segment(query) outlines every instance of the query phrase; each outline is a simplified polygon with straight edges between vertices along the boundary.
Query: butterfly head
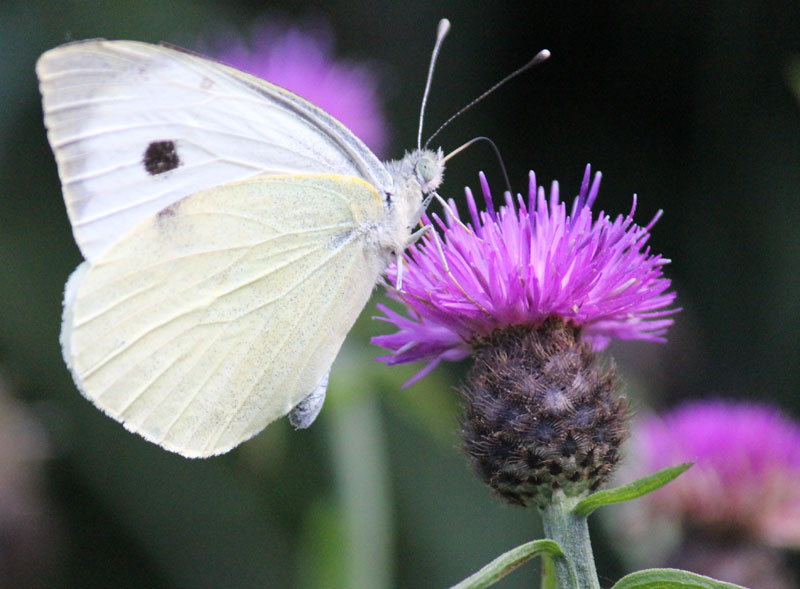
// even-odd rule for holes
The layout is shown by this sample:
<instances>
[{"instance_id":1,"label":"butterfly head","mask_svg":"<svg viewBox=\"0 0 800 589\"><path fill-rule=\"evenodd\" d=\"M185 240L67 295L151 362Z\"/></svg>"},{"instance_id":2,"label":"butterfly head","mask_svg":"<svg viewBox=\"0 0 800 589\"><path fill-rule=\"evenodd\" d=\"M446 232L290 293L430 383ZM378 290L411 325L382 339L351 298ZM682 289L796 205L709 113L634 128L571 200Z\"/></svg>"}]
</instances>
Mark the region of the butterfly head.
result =
<instances>
[{"instance_id":1,"label":"butterfly head","mask_svg":"<svg viewBox=\"0 0 800 589\"><path fill-rule=\"evenodd\" d=\"M418 149L406 153L401 160L387 162L386 167L393 179L393 187L391 191L387 191L385 203L387 209L398 219L407 221L406 229L416 225L429 201L426 197L437 189L443 180L444 164L444 156L441 150Z\"/></svg>"},{"instance_id":2,"label":"butterfly head","mask_svg":"<svg viewBox=\"0 0 800 589\"><path fill-rule=\"evenodd\" d=\"M436 189L441 183L443 178L444 164L442 151L416 150L410 154L414 165L414 176L419 184L422 195L427 195Z\"/></svg>"}]
</instances>

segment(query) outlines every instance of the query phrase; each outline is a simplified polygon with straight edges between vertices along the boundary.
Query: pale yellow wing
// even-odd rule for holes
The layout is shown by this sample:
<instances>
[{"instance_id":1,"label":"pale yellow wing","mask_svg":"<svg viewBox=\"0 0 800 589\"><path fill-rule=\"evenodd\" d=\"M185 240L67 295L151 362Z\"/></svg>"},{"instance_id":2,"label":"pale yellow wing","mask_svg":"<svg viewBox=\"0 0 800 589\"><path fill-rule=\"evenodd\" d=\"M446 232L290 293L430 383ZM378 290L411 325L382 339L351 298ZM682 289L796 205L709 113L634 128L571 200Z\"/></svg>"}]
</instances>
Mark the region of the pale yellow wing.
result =
<instances>
[{"instance_id":1,"label":"pale yellow wing","mask_svg":"<svg viewBox=\"0 0 800 589\"><path fill-rule=\"evenodd\" d=\"M374 188L358 178L333 175L269 176L204 191L179 201L125 235L98 262L81 264L67 285L62 342L65 358L81 391L101 409L147 439L189 457L225 453L289 411L317 387L329 369L345 337L366 302L384 263L372 244L371 230L383 215L383 203Z\"/></svg>"}]
</instances>

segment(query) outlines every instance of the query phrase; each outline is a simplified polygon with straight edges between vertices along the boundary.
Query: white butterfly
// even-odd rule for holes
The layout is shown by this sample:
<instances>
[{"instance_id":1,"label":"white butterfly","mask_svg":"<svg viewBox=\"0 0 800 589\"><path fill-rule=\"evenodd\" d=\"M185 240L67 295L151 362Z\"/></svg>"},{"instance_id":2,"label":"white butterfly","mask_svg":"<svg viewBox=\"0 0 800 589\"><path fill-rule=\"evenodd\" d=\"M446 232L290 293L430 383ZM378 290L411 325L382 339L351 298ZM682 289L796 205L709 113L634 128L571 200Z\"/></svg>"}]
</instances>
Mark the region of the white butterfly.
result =
<instances>
[{"instance_id":1,"label":"white butterfly","mask_svg":"<svg viewBox=\"0 0 800 589\"><path fill-rule=\"evenodd\" d=\"M333 360L388 262L414 240L425 197L440 185L444 164L441 152L418 149L396 162L381 163L358 138L328 114L290 92L232 68L176 49L136 42L95 40L65 45L44 53L37 65L49 141L53 149L75 238L85 259L66 284L61 342L64 358L80 391L102 410L148 440L190 458L225 453L286 413L296 427L308 427L321 408Z\"/></svg>"}]
</instances>

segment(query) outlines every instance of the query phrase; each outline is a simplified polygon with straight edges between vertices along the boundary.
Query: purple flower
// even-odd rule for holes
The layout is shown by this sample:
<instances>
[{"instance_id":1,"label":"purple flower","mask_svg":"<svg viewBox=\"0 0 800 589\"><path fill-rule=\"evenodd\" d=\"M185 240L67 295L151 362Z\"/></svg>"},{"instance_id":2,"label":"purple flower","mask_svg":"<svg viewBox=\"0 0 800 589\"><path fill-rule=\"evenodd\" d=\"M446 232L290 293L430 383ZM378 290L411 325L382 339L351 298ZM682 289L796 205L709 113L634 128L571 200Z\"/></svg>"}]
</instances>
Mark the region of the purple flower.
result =
<instances>
[{"instance_id":1,"label":"purple flower","mask_svg":"<svg viewBox=\"0 0 800 589\"><path fill-rule=\"evenodd\" d=\"M688 528L744 533L756 540L771 545L800 547L800 426L770 406L722 401L705 401L684 404L661 418L651 417L642 421L632 435L634 476L686 461L695 461L694 467L664 488L646 497L646 508L651 517L666 517L683 522Z\"/></svg>"},{"instance_id":2,"label":"purple flower","mask_svg":"<svg viewBox=\"0 0 800 589\"><path fill-rule=\"evenodd\" d=\"M452 202L445 223L434 215L434 221L443 231L440 254L432 231L407 252L401 292L395 290L391 296L404 302L410 313L406 317L380 304L384 315L377 318L394 324L399 331L373 338L373 343L390 349L392 354L378 359L391 364L426 360L428 364L410 383L420 378L443 360L460 360L470 355L474 338L485 337L495 329L518 325L540 326L549 318L556 317L581 330L581 336L591 342L595 350L605 347L611 338L663 341L667 327L672 324L674 292L665 293L671 282L662 276L662 267L669 261L651 253L646 244L651 229L661 212L645 227L633 223L636 196L629 214L612 219L603 213L594 216L591 208L598 193L601 174L597 173L591 182L591 170L587 165L580 192L569 212L559 196L558 183L553 183L548 200L543 187L537 187L535 176L531 171L528 203L519 194L516 201L506 192L504 205L496 211L485 176L479 175L487 211L479 213L471 191L466 190L469 219L465 225ZM396 267L392 266L387 273L393 284L396 280Z\"/></svg>"},{"instance_id":3,"label":"purple flower","mask_svg":"<svg viewBox=\"0 0 800 589\"><path fill-rule=\"evenodd\" d=\"M261 25L253 29L249 46L231 34L217 40L209 52L221 61L296 93L332 115L346 126L378 155L384 154L389 139L388 126L379 101L376 76L372 70L364 64L333 59L333 39L326 27L303 28Z\"/></svg>"}]
</instances>

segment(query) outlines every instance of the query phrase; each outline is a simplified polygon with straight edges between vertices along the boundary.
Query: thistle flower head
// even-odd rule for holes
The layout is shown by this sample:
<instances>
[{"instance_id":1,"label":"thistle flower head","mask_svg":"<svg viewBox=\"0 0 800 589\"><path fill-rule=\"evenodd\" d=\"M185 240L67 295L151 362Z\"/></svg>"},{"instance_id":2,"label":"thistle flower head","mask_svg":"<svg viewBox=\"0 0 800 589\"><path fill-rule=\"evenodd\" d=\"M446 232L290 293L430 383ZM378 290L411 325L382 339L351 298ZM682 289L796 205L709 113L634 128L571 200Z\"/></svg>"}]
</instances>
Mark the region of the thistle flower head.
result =
<instances>
[{"instance_id":1,"label":"thistle flower head","mask_svg":"<svg viewBox=\"0 0 800 589\"><path fill-rule=\"evenodd\" d=\"M591 171L587 165L579 195L570 209L560 199L558 184L554 182L548 199L543 187L537 187L534 172L530 173L528 200L505 194L505 205L496 211L486 178L481 173L480 180L486 211L479 213L471 191L466 190L469 219L462 220L453 202L445 223L434 215L434 221L443 231L440 255L436 235L426 234L421 244L410 247L403 275L403 292L392 295L404 302L410 313L406 317L382 305L383 316L378 318L396 325L398 332L373 338L372 342L393 352L379 359L391 364L426 361L430 364L416 378L421 377L442 360L460 360L470 355L473 340L509 326L520 325L536 327L552 316L580 329L582 338L592 343L594 350L603 349L612 338L662 341L675 309L670 309L676 294L666 292L671 282L661 274L666 260L648 249L649 232L661 213L644 227L634 224L636 196L629 214L612 218L602 213L596 216L591 210L599 190L600 173L590 183ZM388 269L390 281L396 280L396 267Z\"/></svg>"},{"instance_id":2,"label":"thistle flower head","mask_svg":"<svg viewBox=\"0 0 800 589\"><path fill-rule=\"evenodd\" d=\"M613 364L604 366L595 353L612 338L663 341L674 296L661 272L666 261L645 247L655 219L644 228L633 223L636 198L630 214L613 219L601 213L596 218L591 210L599 188L599 173L592 183L589 166L579 194L569 212L554 182L549 199L531 172L528 200L506 194L505 205L496 210L485 177L480 176L486 211L479 214L472 193L467 189L469 216L465 225L452 202L445 221L433 217L443 234L441 245L432 231L406 256L402 291L392 293L410 310L407 317L382 305L383 320L394 324L399 331L372 340L394 353L379 359L391 364L424 360L429 364L414 379L420 378L440 361L473 357L473 367L462 388L465 408L462 429L464 446L478 475L503 498L513 504L547 506L557 489L575 497L595 489L607 479L620 457L619 447L626 435L626 402L614 395L618 386ZM397 278L394 267L388 271L391 282Z\"/></svg>"},{"instance_id":3,"label":"thistle flower head","mask_svg":"<svg viewBox=\"0 0 800 589\"><path fill-rule=\"evenodd\" d=\"M374 71L366 64L341 60L334 57L333 37L325 27L272 26L263 24L254 28L248 44L230 35L214 44L218 47L211 52L220 61L264 79L293 92L326 111L346 126L379 156L384 153L389 140L388 126L379 100L377 78Z\"/></svg>"},{"instance_id":4,"label":"thistle flower head","mask_svg":"<svg viewBox=\"0 0 800 589\"><path fill-rule=\"evenodd\" d=\"M733 535L742 536L770 545L800 547L800 426L770 406L720 401L690 402L661 417L648 417L638 425L633 437L633 468L644 473L685 461L695 461L695 466L668 486L647 497L644 504L650 517L665 516L682 523L686 532L717 533L729 538Z\"/></svg>"}]
</instances>

